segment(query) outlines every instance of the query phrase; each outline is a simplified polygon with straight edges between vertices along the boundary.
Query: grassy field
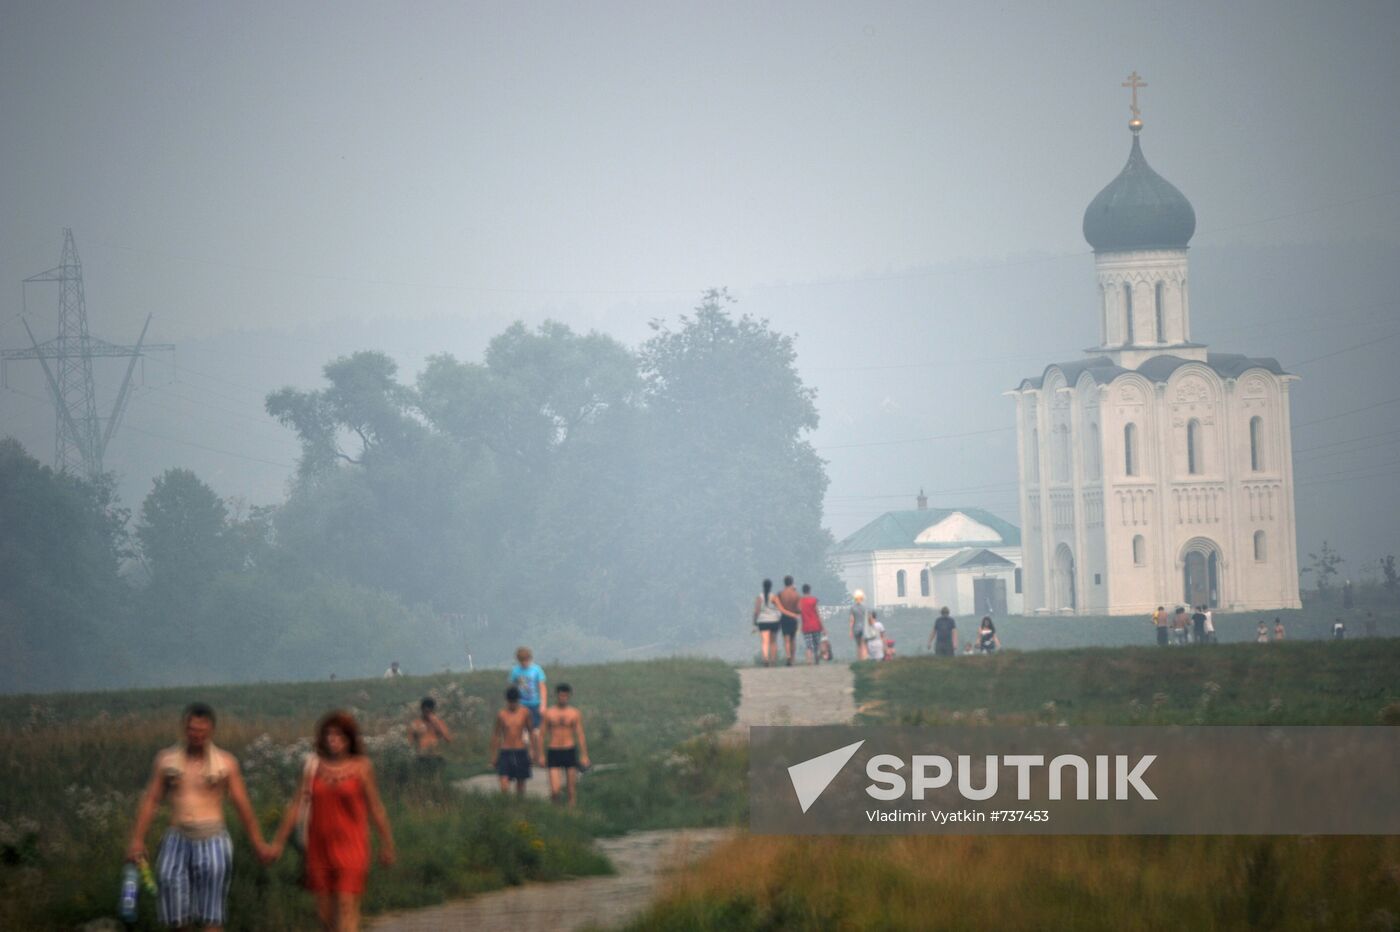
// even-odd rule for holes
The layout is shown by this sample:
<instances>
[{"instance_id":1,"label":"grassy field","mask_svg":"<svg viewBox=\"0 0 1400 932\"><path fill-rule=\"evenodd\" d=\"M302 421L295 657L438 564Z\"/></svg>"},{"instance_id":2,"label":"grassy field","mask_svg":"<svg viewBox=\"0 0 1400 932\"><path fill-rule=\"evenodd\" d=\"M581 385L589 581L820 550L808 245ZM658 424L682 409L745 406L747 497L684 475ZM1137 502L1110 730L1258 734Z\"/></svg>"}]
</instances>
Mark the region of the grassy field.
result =
<instances>
[{"instance_id":1,"label":"grassy field","mask_svg":"<svg viewBox=\"0 0 1400 932\"><path fill-rule=\"evenodd\" d=\"M1082 929L1097 930L1396 929L1400 924L1400 837L973 837L793 838L744 836L675 880L659 903L631 927L635 930L1020 929ZM1135 648L1013 652L986 658L913 658L856 667L857 699L866 722L963 724L1036 722L1078 724L1273 723L1400 724L1400 639L1336 643L1230 644L1197 648Z\"/></svg>"},{"instance_id":2,"label":"grassy field","mask_svg":"<svg viewBox=\"0 0 1400 932\"><path fill-rule=\"evenodd\" d=\"M330 708L348 708L358 717L369 740L400 852L399 865L372 873L366 911L427 904L527 880L606 872L609 865L592 851L591 838L629 828L735 821L742 812L743 760L713 741L712 733L732 723L738 696L737 675L720 661L668 660L566 668L546 667L551 686L568 680L585 715L593 761L621 767L585 778L578 815L533 802L466 795L449 788L450 780L487 770L490 725L506 683L502 670L418 678L5 697L0 702L0 929L69 928L115 912L121 854L153 752L177 741L183 705L196 699L210 703L220 715L215 742L240 757L264 832L275 825L290 794L316 718ZM299 890L295 854L267 870L255 863L234 823L236 856L229 929L279 930L314 927L310 899ZM436 696L440 712L454 732L445 779L425 779L413 766L404 729L420 697ZM155 927L149 911L141 928Z\"/></svg>"},{"instance_id":3,"label":"grassy field","mask_svg":"<svg viewBox=\"0 0 1400 932\"><path fill-rule=\"evenodd\" d=\"M1073 650L1025 652L1008 650L995 655L945 658L919 657L855 667L862 721L879 724L949 724L966 721L992 721L1009 724L1377 724L1400 707L1400 638L1334 642L1243 643L1185 647L1082 648Z\"/></svg>"}]
</instances>

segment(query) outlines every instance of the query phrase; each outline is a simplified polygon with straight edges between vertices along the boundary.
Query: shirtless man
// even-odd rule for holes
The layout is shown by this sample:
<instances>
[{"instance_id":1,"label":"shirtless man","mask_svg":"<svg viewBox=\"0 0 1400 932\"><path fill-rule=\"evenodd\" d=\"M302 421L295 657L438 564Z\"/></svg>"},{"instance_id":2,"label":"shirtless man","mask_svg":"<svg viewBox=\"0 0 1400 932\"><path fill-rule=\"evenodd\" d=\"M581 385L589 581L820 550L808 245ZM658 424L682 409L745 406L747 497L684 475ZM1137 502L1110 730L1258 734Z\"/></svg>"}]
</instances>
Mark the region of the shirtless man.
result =
<instances>
[{"instance_id":1,"label":"shirtless man","mask_svg":"<svg viewBox=\"0 0 1400 932\"><path fill-rule=\"evenodd\" d=\"M800 596L794 584L794 579L791 575L784 577L784 589L778 593L777 598L781 615L780 623L783 639L786 658L786 666L793 667L796 635L801 620L800 607Z\"/></svg>"},{"instance_id":2,"label":"shirtless man","mask_svg":"<svg viewBox=\"0 0 1400 932\"><path fill-rule=\"evenodd\" d=\"M420 703L420 714L409 726L409 739L419 760L439 764L442 760L439 743L451 743L451 735L446 725L436 714L436 701L430 697L425 697Z\"/></svg>"},{"instance_id":3,"label":"shirtless man","mask_svg":"<svg viewBox=\"0 0 1400 932\"><path fill-rule=\"evenodd\" d=\"M261 861L271 860L273 851L263 840L235 757L215 747L211 739L215 726L215 714L206 704L193 703L184 712L185 741L156 754L150 780L141 800L126 855L129 861L140 862L146 858L146 834L163 799L170 802L171 825L163 837L157 857L156 871L159 883L158 914L162 924L183 929L201 925L205 930L218 930L224 926L227 894L231 878L233 854L231 840L225 826L223 805L226 797L233 805Z\"/></svg>"},{"instance_id":4,"label":"shirtless man","mask_svg":"<svg viewBox=\"0 0 1400 932\"><path fill-rule=\"evenodd\" d=\"M547 745L546 760L542 762L548 767L551 799L558 803L560 799L561 777L566 779L568 802L571 807L576 805L577 772L590 766L581 714L578 709L571 705L572 691L568 684L561 683L556 690L556 705L543 712L543 732Z\"/></svg>"},{"instance_id":5,"label":"shirtless man","mask_svg":"<svg viewBox=\"0 0 1400 932\"><path fill-rule=\"evenodd\" d=\"M499 777L502 794L508 792L512 780L516 783L517 795L524 795L527 780L531 778L531 759L530 748L536 738L531 711L520 703L520 690L512 685L505 691L506 707L498 712L493 730L491 743L492 765Z\"/></svg>"}]
</instances>

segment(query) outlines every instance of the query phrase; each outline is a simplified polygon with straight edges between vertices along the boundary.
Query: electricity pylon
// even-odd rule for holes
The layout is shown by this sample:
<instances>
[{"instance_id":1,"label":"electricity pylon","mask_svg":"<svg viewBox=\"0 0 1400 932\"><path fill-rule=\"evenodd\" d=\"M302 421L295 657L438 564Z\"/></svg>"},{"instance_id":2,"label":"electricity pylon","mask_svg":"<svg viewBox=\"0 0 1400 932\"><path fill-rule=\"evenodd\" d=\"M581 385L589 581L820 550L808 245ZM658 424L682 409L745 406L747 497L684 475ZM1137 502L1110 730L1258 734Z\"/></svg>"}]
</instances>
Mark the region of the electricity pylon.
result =
<instances>
[{"instance_id":1,"label":"electricity pylon","mask_svg":"<svg viewBox=\"0 0 1400 932\"><path fill-rule=\"evenodd\" d=\"M61 265L25 279L24 284L53 282L59 286L59 324L57 337L43 343L38 342L26 318L23 322L32 347L0 351L0 361L37 359L42 366L56 412L54 466L61 471L78 472L92 480L104 473L103 456L124 414L136 361L151 351L174 351L174 344L144 344L150 318L149 314L136 345L116 345L89 335L81 265L71 230L65 227ZM105 427L97 413L93 358L127 358L129 363Z\"/></svg>"}]
</instances>

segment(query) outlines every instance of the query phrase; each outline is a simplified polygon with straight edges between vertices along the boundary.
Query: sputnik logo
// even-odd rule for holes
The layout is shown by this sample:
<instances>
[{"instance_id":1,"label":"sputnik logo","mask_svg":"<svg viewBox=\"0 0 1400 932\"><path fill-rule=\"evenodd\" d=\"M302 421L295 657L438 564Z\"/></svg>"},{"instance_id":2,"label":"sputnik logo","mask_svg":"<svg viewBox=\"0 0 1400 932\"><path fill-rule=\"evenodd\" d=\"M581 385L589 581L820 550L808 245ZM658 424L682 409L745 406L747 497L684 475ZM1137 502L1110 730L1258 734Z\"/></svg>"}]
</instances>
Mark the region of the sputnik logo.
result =
<instances>
[{"instance_id":1,"label":"sputnik logo","mask_svg":"<svg viewBox=\"0 0 1400 932\"><path fill-rule=\"evenodd\" d=\"M806 813L864 743L862 740L791 766L788 771L802 811Z\"/></svg>"}]
</instances>

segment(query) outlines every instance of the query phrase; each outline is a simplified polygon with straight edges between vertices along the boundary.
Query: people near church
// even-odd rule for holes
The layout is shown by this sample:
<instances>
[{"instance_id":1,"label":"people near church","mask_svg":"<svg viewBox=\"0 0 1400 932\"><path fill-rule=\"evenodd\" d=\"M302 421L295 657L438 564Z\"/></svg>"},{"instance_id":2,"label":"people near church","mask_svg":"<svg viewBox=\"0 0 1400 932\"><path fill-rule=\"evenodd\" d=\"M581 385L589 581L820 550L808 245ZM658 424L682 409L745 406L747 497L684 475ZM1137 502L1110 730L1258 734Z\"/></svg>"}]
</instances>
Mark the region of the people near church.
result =
<instances>
[{"instance_id":1,"label":"people near church","mask_svg":"<svg viewBox=\"0 0 1400 932\"><path fill-rule=\"evenodd\" d=\"M1159 605L1152 614L1152 622L1155 628L1157 644L1160 646L1168 646L1169 628L1169 617L1167 612L1163 606Z\"/></svg>"},{"instance_id":2,"label":"people near church","mask_svg":"<svg viewBox=\"0 0 1400 932\"><path fill-rule=\"evenodd\" d=\"M1207 619L1206 612L1206 607L1203 605L1197 605L1191 617L1193 632L1194 643L1199 644L1205 643L1205 624Z\"/></svg>"},{"instance_id":3,"label":"people near church","mask_svg":"<svg viewBox=\"0 0 1400 932\"><path fill-rule=\"evenodd\" d=\"M383 675L383 678L397 678L403 676L399 662L395 659L390 665Z\"/></svg>"},{"instance_id":4,"label":"people near church","mask_svg":"<svg viewBox=\"0 0 1400 932\"><path fill-rule=\"evenodd\" d=\"M951 616L949 607L943 606L934 624L926 648L932 647L936 655L955 656L957 648L957 634L955 621Z\"/></svg>"},{"instance_id":5,"label":"people near church","mask_svg":"<svg viewBox=\"0 0 1400 932\"><path fill-rule=\"evenodd\" d=\"M869 614L865 630L865 639L867 650L868 659L879 661L886 659L885 628L878 618L878 613L872 610Z\"/></svg>"},{"instance_id":6,"label":"people near church","mask_svg":"<svg viewBox=\"0 0 1400 932\"><path fill-rule=\"evenodd\" d=\"M794 578L790 574L784 578L784 588L778 595L777 600L780 613L780 628L783 638L786 666L792 667L794 660L796 634L801 620L800 609L800 597L794 583Z\"/></svg>"},{"instance_id":7,"label":"people near church","mask_svg":"<svg viewBox=\"0 0 1400 932\"><path fill-rule=\"evenodd\" d=\"M1205 642L1211 644L1217 643L1214 621L1214 610L1207 605L1204 610L1205 620L1204 624Z\"/></svg>"},{"instance_id":8,"label":"people near church","mask_svg":"<svg viewBox=\"0 0 1400 932\"><path fill-rule=\"evenodd\" d=\"M817 597L811 594L811 586L805 583L802 587L802 596L799 600L799 610L801 618L801 626L807 663L812 666L821 662L822 656L821 644L825 631L819 612Z\"/></svg>"},{"instance_id":9,"label":"people near church","mask_svg":"<svg viewBox=\"0 0 1400 932\"><path fill-rule=\"evenodd\" d=\"M755 599L753 615L754 624L760 634L760 647L761 661L765 667L772 666L776 653L776 644L782 613L776 598L772 591L772 581L765 578L762 582L762 594Z\"/></svg>"},{"instance_id":10,"label":"people near church","mask_svg":"<svg viewBox=\"0 0 1400 932\"><path fill-rule=\"evenodd\" d=\"M1267 626L1265 622L1261 620L1258 624L1257 631L1257 635L1256 639L1257 643L1269 643L1269 635Z\"/></svg>"},{"instance_id":11,"label":"people near church","mask_svg":"<svg viewBox=\"0 0 1400 932\"><path fill-rule=\"evenodd\" d=\"M1174 643L1178 645L1187 644L1189 620L1184 606L1178 606L1175 611L1173 618L1173 635Z\"/></svg>"},{"instance_id":12,"label":"people near church","mask_svg":"<svg viewBox=\"0 0 1400 932\"><path fill-rule=\"evenodd\" d=\"M984 616L981 621L978 639L978 649L985 654L989 654L999 649L1001 645L992 618L988 616Z\"/></svg>"},{"instance_id":13,"label":"people near church","mask_svg":"<svg viewBox=\"0 0 1400 932\"><path fill-rule=\"evenodd\" d=\"M1333 640L1343 640L1345 636L1345 623L1339 618L1334 621L1332 628L1332 634Z\"/></svg>"},{"instance_id":14,"label":"people near church","mask_svg":"<svg viewBox=\"0 0 1400 932\"><path fill-rule=\"evenodd\" d=\"M857 589L852 593L853 603L849 614L850 626L850 632L854 643L858 661L868 659L868 653L865 640L865 627L867 623L867 609L865 605L865 594L863 590Z\"/></svg>"},{"instance_id":15,"label":"people near church","mask_svg":"<svg viewBox=\"0 0 1400 932\"><path fill-rule=\"evenodd\" d=\"M1285 638L1285 629L1281 619L1276 617L1274 625L1274 641L1283 641Z\"/></svg>"}]
</instances>

